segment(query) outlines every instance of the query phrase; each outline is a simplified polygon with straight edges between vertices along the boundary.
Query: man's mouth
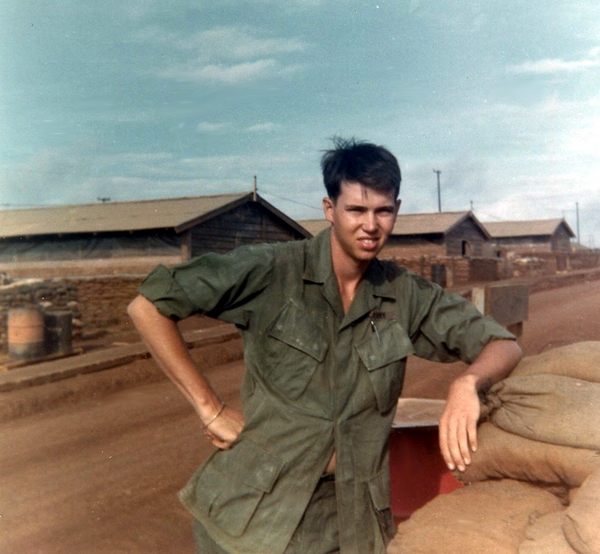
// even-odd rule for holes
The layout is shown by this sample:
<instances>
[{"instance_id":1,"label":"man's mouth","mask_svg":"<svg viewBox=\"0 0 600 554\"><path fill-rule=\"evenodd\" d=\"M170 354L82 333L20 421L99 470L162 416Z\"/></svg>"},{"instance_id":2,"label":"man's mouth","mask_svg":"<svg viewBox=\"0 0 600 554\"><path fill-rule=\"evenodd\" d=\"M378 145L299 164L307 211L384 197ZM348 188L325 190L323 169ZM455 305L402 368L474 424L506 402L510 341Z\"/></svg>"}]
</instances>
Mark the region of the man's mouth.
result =
<instances>
[{"instance_id":1,"label":"man's mouth","mask_svg":"<svg viewBox=\"0 0 600 554\"><path fill-rule=\"evenodd\" d=\"M359 239L359 241L362 246L367 249L371 249L376 247L378 245L379 239L377 238L363 238Z\"/></svg>"}]
</instances>

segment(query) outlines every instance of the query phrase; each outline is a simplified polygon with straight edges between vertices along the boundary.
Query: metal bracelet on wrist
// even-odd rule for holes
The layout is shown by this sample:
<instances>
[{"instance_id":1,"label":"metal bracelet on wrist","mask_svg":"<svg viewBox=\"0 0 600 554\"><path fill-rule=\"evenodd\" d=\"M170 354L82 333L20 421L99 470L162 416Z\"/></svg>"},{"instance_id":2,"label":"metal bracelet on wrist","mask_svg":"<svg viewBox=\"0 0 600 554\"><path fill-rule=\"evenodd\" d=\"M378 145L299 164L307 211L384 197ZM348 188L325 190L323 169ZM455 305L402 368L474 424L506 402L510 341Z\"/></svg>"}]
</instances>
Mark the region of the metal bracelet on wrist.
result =
<instances>
[{"instance_id":1,"label":"metal bracelet on wrist","mask_svg":"<svg viewBox=\"0 0 600 554\"><path fill-rule=\"evenodd\" d=\"M225 403L223 401L221 405L221 406L215 415L211 418L209 422L205 424L202 424L201 429L205 429L209 427L221 414L225 407Z\"/></svg>"}]
</instances>

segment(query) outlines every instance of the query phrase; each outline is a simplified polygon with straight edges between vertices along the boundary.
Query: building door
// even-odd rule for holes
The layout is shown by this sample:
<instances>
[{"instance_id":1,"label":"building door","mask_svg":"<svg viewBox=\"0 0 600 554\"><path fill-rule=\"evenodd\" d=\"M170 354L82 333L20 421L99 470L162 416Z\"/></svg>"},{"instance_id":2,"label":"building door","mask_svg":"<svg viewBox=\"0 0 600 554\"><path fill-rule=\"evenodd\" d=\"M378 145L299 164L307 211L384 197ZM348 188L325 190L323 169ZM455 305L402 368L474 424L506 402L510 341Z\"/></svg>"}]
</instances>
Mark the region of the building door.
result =
<instances>
[{"instance_id":1,"label":"building door","mask_svg":"<svg viewBox=\"0 0 600 554\"><path fill-rule=\"evenodd\" d=\"M471 256L472 252L472 250L471 246L468 241L464 240L463 240L461 244L461 254L464 258L465 257Z\"/></svg>"}]
</instances>

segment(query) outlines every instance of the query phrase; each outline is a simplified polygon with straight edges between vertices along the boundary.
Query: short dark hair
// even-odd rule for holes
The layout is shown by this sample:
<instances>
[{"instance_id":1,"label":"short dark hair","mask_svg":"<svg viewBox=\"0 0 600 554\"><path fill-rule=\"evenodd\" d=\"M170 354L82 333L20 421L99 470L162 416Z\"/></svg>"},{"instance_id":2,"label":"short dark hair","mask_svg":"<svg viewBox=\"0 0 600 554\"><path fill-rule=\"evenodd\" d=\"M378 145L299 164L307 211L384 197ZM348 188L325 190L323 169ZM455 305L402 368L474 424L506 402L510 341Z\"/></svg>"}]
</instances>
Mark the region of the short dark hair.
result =
<instances>
[{"instance_id":1,"label":"short dark hair","mask_svg":"<svg viewBox=\"0 0 600 554\"><path fill-rule=\"evenodd\" d=\"M401 175L400 168L397 160L391 152L385 148L371 143L338 137L332 139L335 148L325 151L321 161L321 165L325 187L329 198L335 201L340 193L342 182L357 182L366 187L382 192L391 192L396 200L400 191Z\"/></svg>"}]
</instances>

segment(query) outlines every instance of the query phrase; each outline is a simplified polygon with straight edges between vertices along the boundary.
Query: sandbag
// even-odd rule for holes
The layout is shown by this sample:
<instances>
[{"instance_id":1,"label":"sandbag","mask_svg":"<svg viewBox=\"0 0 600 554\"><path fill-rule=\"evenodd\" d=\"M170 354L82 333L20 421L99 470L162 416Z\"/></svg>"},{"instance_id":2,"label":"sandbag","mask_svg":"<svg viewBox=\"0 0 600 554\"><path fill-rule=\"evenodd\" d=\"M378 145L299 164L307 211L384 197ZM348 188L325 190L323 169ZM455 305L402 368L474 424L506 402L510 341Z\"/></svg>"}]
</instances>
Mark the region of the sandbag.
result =
<instances>
[{"instance_id":1,"label":"sandbag","mask_svg":"<svg viewBox=\"0 0 600 554\"><path fill-rule=\"evenodd\" d=\"M388 554L490 554L517 554L518 546L525 538L525 529L532 514L544 514L560 510L562 505L554 495L532 485L512 480L479 482L451 493L439 495L398 526L397 534L387 549Z\"/></svg>"},{"instance_id":2,"label":"sandbag","mask_svg":"<svg viewBox=\"0 0 600 554\"><path fill-rule=\"evenodd\" d=\"M453 471L454 476L466 484L490 479L500 479L507 478L569 489L580 486L592 472L600 469L600 451L542 443L503 431L490 422L484 422L478 428L478 451L472 454L472 462L464 472Z\"/></svg>"},{"instance_id":3,"label":"sandbag","mask_svg":"<svg viewBox=\"0 0 600 554\"><path fill-rule=\"evenodd\" d=\"M528 375L517 377L510 377L494 385L487 394L488 405L491 409L488 417L497 426L509 432L535 440L553 444L592 449L600 449L600 384L558 375Z\"/></svg>"},{"instance_id":4,"label":"sandbag","mask_svg":"<svg viewBox=\"0 0 600 554\"><path fill-rule=\"evenodd\" d=\"M540 374L549 374L566 376L592 382L600 383L600 341L587 341L556 348L538 355L525 357L511 372L511 377Z\"/></svg>"},{"instance_id":5,"label":"sandbag","mask_svg":"<svg viewBox=\"0 0 600 554\"><path fill-rule=\"evenodd\" d=\"M600 554L600 469L588 477L578 491L571 504L567 509L565 520L562 526L567 541L578 554Z\"/></svg>"},{"instance_id":6,"label":"sandbag","mask_svg":"<svg viewBox=\"0 0 600 554\"><path fill-rule=\"evenodd\" d=\"M545 515L534 520L525 530L526 538L521 544L518 549L518 554L578 554L571 547L566 539L562 529L562 524L565 518L565 513L562 511L556 511Z\"/></svg>"}]
</instances>

